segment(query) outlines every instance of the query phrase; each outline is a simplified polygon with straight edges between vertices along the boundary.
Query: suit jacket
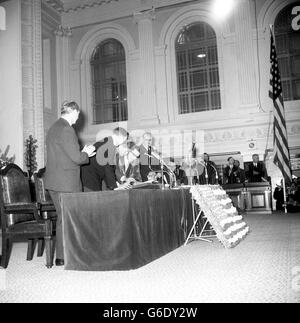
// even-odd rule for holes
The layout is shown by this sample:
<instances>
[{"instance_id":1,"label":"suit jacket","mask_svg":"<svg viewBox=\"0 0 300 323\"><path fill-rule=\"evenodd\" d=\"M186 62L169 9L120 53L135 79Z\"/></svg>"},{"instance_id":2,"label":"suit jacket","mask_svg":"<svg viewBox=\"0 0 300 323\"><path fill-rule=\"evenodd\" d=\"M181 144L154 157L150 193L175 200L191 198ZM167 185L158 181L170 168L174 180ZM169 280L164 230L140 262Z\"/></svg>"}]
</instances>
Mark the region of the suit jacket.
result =
<instances>
[{"instance_id":1,"label":"suit jacket","mask_svg":"<svg viewBox=\"0 0 300 323\"><path fill-rule=\"evenodd\" d=\"M81 177L83 186L93 191L101 191L102 187L103 179L108 189L112 190L117 187L115 173L115 163L116 148L113 143L112 137L107 137L102 140L94 144L96 151L96 156L93 156L88 164L81 167Z\"/></svg>"},{"instance_id":2,"label":"suit jacket","mask_svg":"<svg viewBox=\"0 0 300 323\"><path fill-rule=\"evenodd\" d=\"M234 173L236 177L236 183L244 183L246 179L245 170L238 167L235 171Z\"/></svg>"},{"instance_id":3,"label":"suit jacket","mask_svg":"<svg viewBox=\"0 0 300 323\"><path fill-rule=\"evenodd\" d=\"M80 192L82 189L80 178L80 165L88 163L89 159L88 155L85 153L80 151L80 147L78 141L75 131L64 118L59 118L52 126L49 130L46 139L47 155L47 159L45 177L45 189L61 192Z\"/></svg>"},{"instance_id":4,"label":"suit jacket","mask_svg":"<svg viewBox=\"0 0 300 323\"><path fill-rule=\"evenodd\" d=\"M238 182L236 177L236 173L237 169L234 165L232 168L232 170L229 165L227 165L224 170L224 183L227 184L233 184Z\"/></svg>"},{"instance_id":5,"label":"suit jacket","mask_svg":"<svg viewBox=\"0 0 300 323\"><path fill-rule=\"evenodd\" d=\"M180 168L181 167L176 166L176 169L174 171L175 177L176 175L177 184L182 184L187 185L188 183L188 178L186 176L185 171Z\"/></svg>"},{"instance_id":6,"label":"suit jacket","mask_svg":"<svg viewBox=\"0 0 300 323\"><path fill-rule=\"evenodd\" d=\"M246 176L249 182L262 182L262 177L266 179L267 179L267 172L265 166L263 162L258 162L256 168L253 163L249 164L248 171L246 172ZM254 174L254 172L256 172L259 174Z\"/></svg>"},{"instance_id":7,"label":"suit jacket","mask_svg":"<svg viewBox=\"0 0 300 323\"><path fill-rule=\"evenodd\" d=\"M215 164L211 161L208 161L207 164L206 169L207 167L208 180L208 184L212 185L216 185L219 184L217 178L218 173L217 173L215 169L217 169ZM205 169L202 174L199 177L199 184L201 185L205 185L207 184L205 174ZM219 176L218 177L219 179Z\"/></svg>"},{"instance_id":8,"label":"suit jacket","mask_svg":"<svg viewBox=\"0 0 300 323\"><path fill-rule=\"evenodd\" d=\"M121 182L121 178L124 176L127 178L132 178L138 181L142 181L142 180L140 172L139 158L128 165L127 169L125 169L125 166L124 157L120 157L117 153L116 164L116 176L118 181Z\"/></svg>"},{"instance_id":9,"label":"suit jacket","mask_svg":"<svg viewBox=\"0 0 300 323\"><path fill-rule=\"evenodd\" d=\"M148 154L148 150L143 146L145 145L140 145L138 151L139 149L140 157L140 172L142 179L143 182L148 180L147 175L148 177L149 172L154 171L159 171L160 169L160 164L159 160L155 158L151 158L144 154Z\"/></svg>"}]
</instances>

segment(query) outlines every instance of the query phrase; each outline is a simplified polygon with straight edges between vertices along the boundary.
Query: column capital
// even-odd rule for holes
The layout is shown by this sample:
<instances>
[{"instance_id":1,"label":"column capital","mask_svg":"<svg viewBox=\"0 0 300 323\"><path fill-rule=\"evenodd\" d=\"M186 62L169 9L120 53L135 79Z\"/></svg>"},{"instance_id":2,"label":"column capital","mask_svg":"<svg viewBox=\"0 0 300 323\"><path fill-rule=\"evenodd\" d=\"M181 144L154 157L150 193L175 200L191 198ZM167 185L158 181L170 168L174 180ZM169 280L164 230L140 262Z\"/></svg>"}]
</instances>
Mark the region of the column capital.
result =
<instances>
[{"instance_id":1,"label":"column capital","mask_svg":"<svg viewBox=\"0 0 300 323\"><path fill-rule=\"evenodd\" d=\"M137 12L133 13L133 21L136 25L137 24L144 20L154 20L156 19L156 15L155 8L152 8L152 9L145 11Z\"/></svg>"},{"instance_id":2,"label":"column capital","mask_svg":"<svg viewBox=\"0 0 300 323\"><path fill-rule=\"evenodd\" d=\"M57 36L62 37L72 37L73 34L71 28L69 27L64 27L61 25L60 24L56 30L54 30L54 34Z\"/></svg>"}]
</instances>

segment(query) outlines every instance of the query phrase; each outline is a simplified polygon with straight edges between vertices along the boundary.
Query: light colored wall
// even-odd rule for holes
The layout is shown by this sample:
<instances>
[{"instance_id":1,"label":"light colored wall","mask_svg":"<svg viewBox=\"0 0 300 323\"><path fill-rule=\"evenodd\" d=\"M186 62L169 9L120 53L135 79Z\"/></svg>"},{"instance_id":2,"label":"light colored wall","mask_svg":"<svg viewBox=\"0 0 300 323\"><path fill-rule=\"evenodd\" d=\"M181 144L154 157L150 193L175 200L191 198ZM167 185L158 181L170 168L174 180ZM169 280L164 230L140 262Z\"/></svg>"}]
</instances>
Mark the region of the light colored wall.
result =
<instances>
[{"instance_id":1,"label":"light colored wall","mask_svg":"<svg viewBox=\"0 0 300 323\"><path fill-rule=\"evenodd\" d=\"M80 10L63 15L63 25L72 27L73 35L70 39L70 70L70 93L78 100L87 116L91 115L91 97L89 60L93 47L106 37L119 37L126 50L127 64L129 119L127 125L129 129L149 129L171 131L175 129L204 130L205 150L209 153L241 152L245 161L249 160L254 152L263 156L265 149L273 147L270 127L272 103L268 97L269 77L269 39L268 26L273 23L276 16L283 7L292 1L287 0L283 1L259 0L255 9L254 0L240 0L229 18L223 22L215 21L211 13L211 1L188 3L182 1L182 5L157 9L153 20L145 15L132 15L143 9L149 9L151 1L125 0L85 10ZM221 86L222 109L218 111L197 113L182 116L178 114L177 92L175 58L173 45L175 37L184 25L198 21L205 21L213 26L217 37ZM290 148L299 145L300 133L299 101L286 102L286 114ZM92 120L89 118L82 136L86 142L94 142L98 132L107 128L113 128L117 124L101 125L92 125ZM175 1L159 1L159 5L171 4ZM250 140L256 144L254 149L249 148ZM152 41L143 43L146 38ZM140 23L148 18L147 23Z\"/></svg>"},{"instance_id":2,"label":"light colored wall","mask_svg":"<svg viewBox=\"0 0 300 323\"><path fill-rule=\"evenodd\" d=\"M3 151L7 145L11 146L9 153L9 156L16 155L16 163L22 167L23 167L23 124L22 101L22 93L21 89L22 85L21 66L21 18L20 4L18 0L12 0L2 3L2 5L6 11L6 30L2 31L0 29L0 73L1 77L0 88L0 147Z\"/></svg>"},{"instance_id":3,"label":"light colored wall","mask_svg":"<svg viewBox=\"0 0 300 323\"><path fill-rule=\"evenodd\" d=\"M59 98L58 79L59 74L57 70L57 62L60 56L57 51L57 45L58 37L54 34L60 23L60 16L48 7L43 3L42 6L42 38L44 42L48 43L50 48L46 54L43 47L43 57L47 58L48 64L48 69L50 69L50 73L47 73L44 69L44 80L43 84L44 90L44 102L43 106L44 112L44 129L45 137L51 125L57 120L59 114L58 109L60 97ZM50 81L49 85L45 80L45 76ZM47 101L45 99L45 95L46 93Z\"/></svg>"}]
</instances>

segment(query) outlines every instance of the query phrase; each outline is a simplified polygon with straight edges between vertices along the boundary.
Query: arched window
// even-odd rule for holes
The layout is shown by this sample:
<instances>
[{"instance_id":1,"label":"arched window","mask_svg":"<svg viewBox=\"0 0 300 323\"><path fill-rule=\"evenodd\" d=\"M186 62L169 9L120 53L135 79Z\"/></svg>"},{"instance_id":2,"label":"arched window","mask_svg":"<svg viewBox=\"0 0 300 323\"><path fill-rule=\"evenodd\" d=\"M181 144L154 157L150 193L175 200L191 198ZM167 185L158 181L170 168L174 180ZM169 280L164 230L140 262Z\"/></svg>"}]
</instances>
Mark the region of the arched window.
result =
<instances>
[{"instance_id":1,"label":"arched window","mask_svg":"<svg viewBox=\"0 0 300 323\"><path fill-rule=\"evenodd\" d=\"M128 118L127 103L126 66L126 61L124 48L120 42L114 39L108 39L104 41L95 49L91 59L93 98L93 120L95 124L109 123L113 122L126 121Z\"/></svg>"},{"instance_id":2,"label":"arched window","mask_svg":"<svg viewBox=\"0 0 300 323\"><path fill-rule=\"evenodd\" d=\"M176 42L177 78L178 82L179 114L183 114L190 113L221 109L220 89L219 74L216 35L213 29L205 22L200 22L185 27L178 36Z\"/></svg>"},{"instance_id":3,"label":"arched window","mask_svg":"<svg viewBox=\"0 0 300 323\"><path fill-rule=\"evenodd\" d=\"M300 31L294 31L292 27L292 20L295 16L292 15L292 10L296 3L286 7L277 15L274 26L276 49L278 57L280 71L283 91L283 97L285 101L298 100L300 99Z\"/></svg>"}]
</instances>

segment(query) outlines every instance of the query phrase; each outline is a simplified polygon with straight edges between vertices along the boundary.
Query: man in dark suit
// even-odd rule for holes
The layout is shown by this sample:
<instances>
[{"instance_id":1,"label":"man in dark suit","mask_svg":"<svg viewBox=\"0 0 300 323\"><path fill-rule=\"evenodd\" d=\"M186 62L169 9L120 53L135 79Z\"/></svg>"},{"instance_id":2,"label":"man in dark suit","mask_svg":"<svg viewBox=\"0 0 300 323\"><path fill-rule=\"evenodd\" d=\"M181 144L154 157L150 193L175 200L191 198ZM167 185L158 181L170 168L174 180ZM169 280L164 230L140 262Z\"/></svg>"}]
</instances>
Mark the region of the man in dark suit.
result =
<instances>
[{"instance_id":1,"label":"man in dark suit","mask_svg":"<svg viewBox=\"0 0 300 323\"><path fill-rule=\"evenodd\" d=\"M235 173L237 169L236 168L234 164L234 160L233 157L230 157L226 160L228 161L228 165L225 167L224 172L224 184L232 184L237 183L236 178L236 177Z\"/></svg>"},{"instance_id":2,"label":"man in dark suit","mask_svg":"<svg viewBox=\"0 0 300 323\"><path fill-rule=\"evenodd\" d=\"M259 155L257 154L255 154L252 156L253 162L249 165L248 170L246 173L246 177L247 181L251 183L260 182L267 182L267 172L265 166L263 162L259 161Z\"/></svg>"},{"instance_id":3,"label":"man in dark suit","mask_svg":"<svg viewBox=\"0 0 300 323\"><path fill-rule=\"evenodd\" d=\"M111 136L105 138L99 141L94 144L97 152L96 156L91 158L89 163L81 167L81 177L83 186L85 192L92 191L101 191L102 187L104 181L108 190L113 190L117 188L117 182L115 174L116 162L116 149L125 142L127 141L128 135L127 131L124 129L119 127L114 129Z\"/></svg>"},{"instance_id":4,"label":"man in dark suit","mask_svg":"<svg viewBox=\"0 0 300 323\"><path fill-rule=\"evenodd\" d=\"M140 173L139 156L139 152L134 142L130 141L125 143L119 147L116 160L116 175L117 179L120 184L127 182L132 183L140 182L142 181Z\"/></svg>"},{"instance_id":5,"label":"man in dark suit","mask_svg":"<svg viewBox=\"0 0 300 323\"><path fill-rule=\"evenodd\" d=\"M246 177L244 169L240 168L240 164L239 160L234 160L234 165L236 169L234 172L234 175L236 179L236 183L244 183L246 178Z\"/></svg>"},{"instance_id":6,"label":"man in dark suit","mask_svg":"<svg viewBox=\"0 0 300 323\"><path fill-rule=\"evenodd\" d=\"M61 118L55 122L49 130L46 139L47 155L47 159L45 177L45 188L48 189L56 210L57 215L56 234L56 266L64 264L62 224L62 218L60 202L59 198L61 193L66 192L64 193L78 192L82 191L82 187L80 179L80 164L88 163L89 157L93 156L95 148L92 146L85 146L81 152L80 149L77 136L72 126L78 119L80 111L76 102L72 101L66 101L62 104L61 113Z\"/></svg>"},{"instance_id":7,"label":"man in dark suit","mask_svg":"<svg viewBox=\"0 0 300 323\"><path fill-rule=\"evenodd\" d=\"M152 155L155 151L155 149L152 145L153 140L152 135L151 133L147 132L143 135L143 143L137 148L139 148L140 158L140 172L142 179L143 183L144 182L148 180L148 174L153 171L157 172L160 171L160 164L159 160Z\"/></svg>"},{"instance_id":8,"label":"man in dark suit","mask_svg":"<svg viewBox=\"0 0 300 323\"><path fill-rule=\"evenodd\" d=\"M202 185L210 184L211 185L215 185L219 184L219 175L216 166L214 162L210 161L209 155L206 153L204 153L204 156L203 156L205 168L203 172L199 177L199 184Z\"/></svg>"}]
</instances>

